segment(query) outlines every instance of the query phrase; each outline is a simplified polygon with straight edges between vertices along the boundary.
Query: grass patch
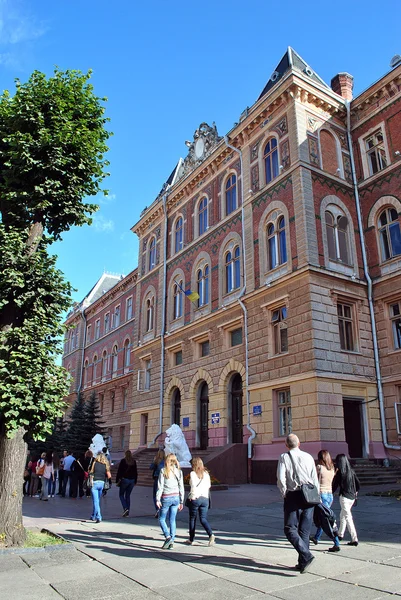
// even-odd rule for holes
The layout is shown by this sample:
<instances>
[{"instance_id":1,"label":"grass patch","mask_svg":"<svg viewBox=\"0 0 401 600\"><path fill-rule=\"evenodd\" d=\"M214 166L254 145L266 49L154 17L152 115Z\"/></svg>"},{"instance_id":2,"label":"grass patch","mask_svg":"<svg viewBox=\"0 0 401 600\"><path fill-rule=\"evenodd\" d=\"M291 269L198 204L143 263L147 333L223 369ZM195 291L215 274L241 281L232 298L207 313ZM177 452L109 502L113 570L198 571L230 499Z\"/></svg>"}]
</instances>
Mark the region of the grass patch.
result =
<instances>
[{"instance_id":1,"label":"grass patch","mask_svg":"<svg viewBox=\"0 0 401 600\"><path fill-rule=\"evenodd\" d=\"M27 536L23 547L27 548L42 547L53 545L58 545L66 543L65 541L48 533L44 531L35 530L31 530L27 529L26 532Z\"/></svg>"}]
</instances>

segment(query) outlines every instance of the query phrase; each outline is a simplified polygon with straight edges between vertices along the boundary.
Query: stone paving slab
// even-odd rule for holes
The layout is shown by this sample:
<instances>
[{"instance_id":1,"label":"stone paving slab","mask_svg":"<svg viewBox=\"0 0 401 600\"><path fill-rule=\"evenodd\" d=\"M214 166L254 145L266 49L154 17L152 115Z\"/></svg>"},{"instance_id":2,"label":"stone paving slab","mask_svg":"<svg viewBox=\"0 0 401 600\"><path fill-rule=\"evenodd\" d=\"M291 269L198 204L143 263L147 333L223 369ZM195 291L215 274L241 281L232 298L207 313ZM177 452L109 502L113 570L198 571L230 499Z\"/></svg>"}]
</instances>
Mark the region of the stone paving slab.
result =
<instances>
[{"instance_id":1,"label":"stone paving slab","mask_svg":"<svg viewBox=\"0 0 401 600\"><path fill-rule=\"evenodd\" d=\"M136 583L121 575L106 573L104 576L99 576L93 579L87 578L74 581L65 581L51 584L55 590L66 600L103 600L110 599L123 594L128 595L139 600L142 596L143 588Z\"/></svg>"},{"instance_id":2,"label":"stone paving slab","mask_svg":"<svg viewBox=\"0 0 401 600\"><path fill-rule=\"evenodd\" d=\"M401 569L393 566L373 564L359 570L348 574L342 574L338 576L339 580L366 588L372 588L384 592L401 594Z\"/></svg>"},{"instance_id":3,"label":"stone paving slab","mask_svg":"<svg viewBox=\"0 0 401 600\"><path fill-rule=\"evenodd\" d=\"M198 600L201 598L211 600L246 600L261 599L266 600L266 595L250 588L226 581L220 580L216 578L209 578L211 580L202 582L201 588L189 586L181 583L177 585L170 586L159 590L167 600Z\"/></svg>"},{"instance_id":4,"label":"stone paving slab","mask_svg":"<svg viewBox=\"0 0 401 600\"><path fill-rule=\"evenodd\" d=\"M388 599L394 596L374 590L353 585L346 584L342 582L331 579L322 579L308 584L302 587L296 588L297 600L332 600L336 599L369 600L375 600ZM274 596L283 600L294 600L294 589L280 590L275 592Z\"/></svg>"}]
</instances>

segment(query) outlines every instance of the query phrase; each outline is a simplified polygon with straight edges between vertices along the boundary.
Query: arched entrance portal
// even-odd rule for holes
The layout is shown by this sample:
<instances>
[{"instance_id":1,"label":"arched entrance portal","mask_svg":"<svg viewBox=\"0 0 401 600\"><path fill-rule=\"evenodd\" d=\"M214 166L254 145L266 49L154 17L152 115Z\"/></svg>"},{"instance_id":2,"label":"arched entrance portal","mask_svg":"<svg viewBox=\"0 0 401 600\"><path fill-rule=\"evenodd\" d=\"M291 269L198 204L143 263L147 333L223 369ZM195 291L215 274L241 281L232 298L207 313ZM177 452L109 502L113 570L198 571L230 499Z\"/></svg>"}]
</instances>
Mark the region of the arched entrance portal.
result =
<instances>
[{"instance_id":1,"label":"arched entrance portal","mask_svg":"<svg viewBox=\"0 0 401 600\"><path fill-rule=\"evenodd\" d=\"M172 423L175 424L179 425L181 428L181 394L179 389L175 388L172 398Z\"/></svg>"},{"instance_id":2,"label":"arched entrance portal","mask_svg":"<svg viewBox=\"0 0 401 600\"><path fill-rule=\"evenodd\" d=\"M232 443L243 443L243 407L242 403L243 399L242 380L241 376L237 373L231 380L230 402L231 406L231 439Z\"/></svg>"},{"instance_id":3,"label":"arched entrance portal","mask_svg":"<svg viewBox=\"0 0 401 600\"><path fill-rule=\"evenodd\" d=\"M208 384L204 381L199 388L199 443L200 449L204 450L208 448L208 407L209 401L208 388Z\"/></svg>"}]
</instances>

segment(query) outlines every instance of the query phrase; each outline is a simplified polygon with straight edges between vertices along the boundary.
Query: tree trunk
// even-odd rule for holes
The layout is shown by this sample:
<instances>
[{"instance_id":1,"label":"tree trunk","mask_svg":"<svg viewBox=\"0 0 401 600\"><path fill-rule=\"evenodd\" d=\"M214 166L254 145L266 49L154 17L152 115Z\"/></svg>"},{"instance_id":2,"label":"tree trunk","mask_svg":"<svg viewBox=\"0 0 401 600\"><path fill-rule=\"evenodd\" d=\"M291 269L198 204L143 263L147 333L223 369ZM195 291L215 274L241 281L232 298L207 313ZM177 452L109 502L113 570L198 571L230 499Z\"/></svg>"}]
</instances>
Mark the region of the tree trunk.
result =
<instances>
[{"instance_id":1,"label":"tree trunk","mask_svg":"<svg viewBox=\"0 0 401 600\"><path fill-rule=\"evenodd\" d=\"M26 536L22 518L23 476L25 465L27 448L24 439L25 430L21 427L12 439L6 437L3 425L0 429L0 547L19 546L23 544Z\"/></svg>"}]
</instances>

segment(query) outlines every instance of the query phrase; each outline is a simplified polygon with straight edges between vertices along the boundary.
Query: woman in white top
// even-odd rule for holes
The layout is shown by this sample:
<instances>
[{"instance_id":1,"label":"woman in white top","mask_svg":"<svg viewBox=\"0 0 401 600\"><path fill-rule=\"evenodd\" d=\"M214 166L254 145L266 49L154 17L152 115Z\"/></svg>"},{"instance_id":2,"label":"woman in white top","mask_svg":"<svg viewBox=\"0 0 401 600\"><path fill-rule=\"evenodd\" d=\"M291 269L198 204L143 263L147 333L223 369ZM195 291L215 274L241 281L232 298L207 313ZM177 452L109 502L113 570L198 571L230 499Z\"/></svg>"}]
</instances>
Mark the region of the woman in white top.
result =
<instances>
[{"instance_id":1,"label":"woman in white top","mask_svg":"<svg viewBox=\"0 0 401 600\"><path fill-rule=\"evenodd\" d=\"M195 537L196 522L198 514L202 525L209 537L209 546L214 545L215 541L215 537L207 519L207 515L209 507L209 502L211 482L209 474L200 457L194 457L192 460L192 470L190 474L190 492L188 498L187 505L189 509L189 539L185 542L191 546Z\"/></svg>"},{"instance_id":2,"label":"woman in white top","mask_svg":"<svg viewBox=\"0 0 401 600\"><path fill-rule=\"evenodd\" d=\"M54 476L54 472L52 451L51 451L42 454L42 458L43 461L42 468L44 464L44 470L42 476L42 486L40 496L40 500L44 500L47 501L51 494L51 488ZM43 460L43 454L45 455Z\"/></svg>"}]
</instances>

